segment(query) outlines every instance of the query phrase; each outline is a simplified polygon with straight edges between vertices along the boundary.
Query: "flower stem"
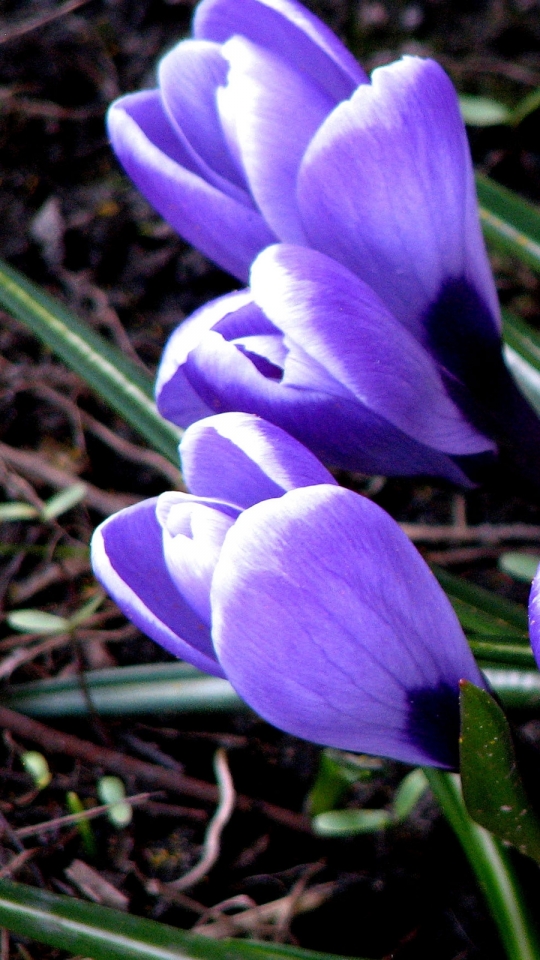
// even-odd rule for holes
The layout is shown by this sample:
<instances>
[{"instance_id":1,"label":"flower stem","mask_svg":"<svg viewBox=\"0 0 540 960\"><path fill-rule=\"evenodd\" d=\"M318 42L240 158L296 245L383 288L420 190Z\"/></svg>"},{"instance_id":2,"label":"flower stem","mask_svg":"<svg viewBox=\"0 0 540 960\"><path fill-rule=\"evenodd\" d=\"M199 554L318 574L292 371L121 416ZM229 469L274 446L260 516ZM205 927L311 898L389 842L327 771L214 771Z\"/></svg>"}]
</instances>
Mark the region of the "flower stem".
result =
<instances>
[{"instance_id":1,"label":"flower stem","mask_svg":"<svg viewBox=\"0 0 540 960\"><path fill-rule=\"evenodd\" d=\"M424 773L441 808L460 841L486 899L508 956L509 960L540 960L540 948L535 927L527 913L520 885L507 852L498 839L471 819L465 807L462 796L459 776L433 768L424 768Z\"/></svg>"}]
</instances>

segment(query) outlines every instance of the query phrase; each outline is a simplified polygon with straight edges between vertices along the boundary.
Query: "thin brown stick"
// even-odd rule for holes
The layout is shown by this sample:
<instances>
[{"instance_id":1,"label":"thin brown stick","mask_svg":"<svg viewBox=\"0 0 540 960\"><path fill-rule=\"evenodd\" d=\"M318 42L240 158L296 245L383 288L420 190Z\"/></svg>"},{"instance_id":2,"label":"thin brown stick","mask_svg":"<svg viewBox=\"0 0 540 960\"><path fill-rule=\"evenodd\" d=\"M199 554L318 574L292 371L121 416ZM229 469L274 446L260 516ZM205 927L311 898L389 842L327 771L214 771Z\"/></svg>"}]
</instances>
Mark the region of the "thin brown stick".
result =
<instances>
[{"instance_id":1,"label":"thin brown stick","mask_svg":"<svg viewBox=\"0 0 540 960\"><path fill-rule=\"evenodd\" d=\"M36 853L39 848L34 848L30 849L24 850L19 853L7 864L0 870L0 878L10 877L15 873Z\"/></svg>"},{"instance_id":2,"label":"thin brown stick","mask_svg":"<svg viewBox=\"0 0 540 960\"><path fill-rule=\"evenodd\" d=\"M523 541L540 542L540 526L536 525L520 523L495 525L489 524L481 524L472 526L456 525L437 525L406 523L401 523L401 528L413 542L452 542L497 544L506 541Z\"/></svg>"},{"instance_id":3,"label":"thin brown stick","mask_svg":"<svg viewBox=\"0 0 540 960\"><path fill-rule=\"evenodd\" d=\"M120 801L118 801L93 807L83 811L67 815L15 830L14 833L20 839L40 834L66 826L70 826L84 820L88 820L93 819L107 812L119 803L126 804L133 806L143 803L155 794L147 792L126 797Z\"/></svg>"},{"instance_id":4,"label":"thin brown stick","mask_svg":"<svg viewBox=\"0 0 540 960\"><path fill-rule=\"evenodd\" d=\"M19 38L24 35L76 10L82 6L89 2L89 0L69 0L57 9L33 18L29 18L9 28L0 31L0 44Z\"/></svg>"},{"instance_id":5,"label":"thin brown stick","mask_svg":"<svg viewBox=\"0 0 540 960\"><path fill-rule=\"evenodd\" d=\"M45 752L63 754L112 771L118 775L135 778L152 785L155 789L159 787L214 803L219 800L219 792L216 786L175 771L139 760L105 747L100 747L69 734L63 733L0 705L0 726L18 736L40 745ZM245 811L258 811L277 822L294 830L310 833L312 828L308 817L263 801L240 795L236 798L238 809Z\"/></svg>"},{"instance_id":6,"label":"thin brown stick","mask_svg":"<svg viewBox=\"0 0 540 960\"><path fill-rule=\"evenodd\" d=\"M40 454L30 451L19 450L0 442L0 456L8 465L12 466L33 478L41 481L57 489L63 489L81 481L76 475L60 469L48 463ZM89 483L84 481L86 487L85 502L99 513L108 516L127 506L139 501L140 497L125 494L119 495L106 492Z\"/></svg>"},{"instance_id":7,"label":"thin brown stick","mask_svg":"<svg viewBox=\"0 0 540 960\"><path fill-rule=\"evenodd\" d=\"M155 451L147 449L131 442L120 436L85 411L79 408L73 400L61 394L55 389L42 384L37 385L25 384L26 389L67 411L73 418L76 414L84 428L88 430L126 459L139 464L145 464L160 473L176 487L182 488L182 476L180 471L164 457Z\"/></svg>"}]
</instances>

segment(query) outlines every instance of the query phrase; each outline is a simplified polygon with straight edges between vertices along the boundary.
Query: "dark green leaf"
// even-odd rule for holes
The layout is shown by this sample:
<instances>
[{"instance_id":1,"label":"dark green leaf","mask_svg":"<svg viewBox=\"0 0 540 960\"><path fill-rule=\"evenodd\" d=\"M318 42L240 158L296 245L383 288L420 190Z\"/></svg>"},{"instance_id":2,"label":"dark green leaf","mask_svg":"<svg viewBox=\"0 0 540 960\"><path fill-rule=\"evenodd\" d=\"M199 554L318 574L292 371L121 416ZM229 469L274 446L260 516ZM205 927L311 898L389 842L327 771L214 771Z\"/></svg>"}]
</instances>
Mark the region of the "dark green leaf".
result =
<instances>
[{"instance_id":1,"label":"dark green leaf","mask_svg":"<svg viewBox=\"0 0 540 960\"><path fill-rule=\"evenodd\" d=\"M142 714L170 712L187 712L246 709L244 704L227 681L201 673L188 665L180 663L167 663L91 671L85 674L84 681L94 709L102 715ZM35 717L81 715L88 714L88 698L83 691L78 677L61 677L14 686L2 694L2 704Z\"/></svg>"},{"instance_id":2,"label":"dark green leaf","mask_svg":"<svg viewBox=\"0 0 540 960\"><path fill-rule=\"evenodd\" d=\"M432 567L434 574L452 602L463 628L493 636L522 637L528 644L528 618L526 609L518 604L501 597L451 574L440 568Z\"/></svg>"},{"instance_id":3,"label":"dark green leaf","mask_svg":"<svg viewBox=\"0 0 540 960\"><path fill-rule=\"evenodd\" d=\"M501 701L505 710L513 709L524 710L538 710L540 706L540 673L537 669L533 670L502 669L498 666L490 666L483 671L489 683Z\"/></svg>"},{"instance_id":4,"label":"dark green leaf","mask_svg":"<svg viewBox=\"0 0 540 960\"><path fill-rule=\"evenodd\" d=\"M461 773L464 801L470 815L475 821L508 843L540 862L540 827L534 815L518 772L511 732L504 713L491 695L467 681L462 681L460 696L461 727L460 750Z\"/></svg>"},{"instance_id":5,"label":"dark green leaf","mask_svg":"<svg viewBox=\"0 0 540 960\"><path fill-rule=\"evenodd\" d=\"M536 662L530 646L523 643L510 643L506 637L501 639L497 638L488 638L483 635L478 638L469 638L469 644L475 656L479 661L502 664L512 667L534 667Z\"/></svg>"}]
</instances>

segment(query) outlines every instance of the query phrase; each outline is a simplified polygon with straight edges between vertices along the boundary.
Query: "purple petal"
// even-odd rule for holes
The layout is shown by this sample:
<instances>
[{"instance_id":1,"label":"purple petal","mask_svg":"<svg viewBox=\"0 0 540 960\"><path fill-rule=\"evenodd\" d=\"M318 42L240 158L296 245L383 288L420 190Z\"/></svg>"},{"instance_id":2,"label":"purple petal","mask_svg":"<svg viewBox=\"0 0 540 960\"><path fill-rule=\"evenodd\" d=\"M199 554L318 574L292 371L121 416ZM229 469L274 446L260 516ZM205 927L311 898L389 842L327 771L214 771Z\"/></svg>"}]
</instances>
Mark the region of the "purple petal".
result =
<instances>
[{"instance_id":1,"label":"purple petal","mask_svg":"<svg viewBox=\"0 0 540 960\"><path fill-rule=\"evenodd\" d=\"M319 126L335 105L335 101L299 71L290 66L280 57L263 50L242 37L235 36L223 46L223 55L230 63L227 83L217 94L220 114L233 152L242 164L254 198L266 221L277 236L289 242L305 243L306 239L300 222L296 201L296 181L298 169L305 149Z\"/></svg>"},{"instance_id":2,"label":"purple petal","mask_svg":"<svg viewBox=\"0 0 540 960\"><path fill-rule=\"evenodd\" d=\"M312 741L344 749L389 756L410 763L424 763L451 768L457 766L459 729L458 684L462 677L486 687L449 602L415 548L390 517L370 501L340 487L319 486L289 492L280 499L257 504L241 516L225 540L212 585L213 637L218 657L235 689L260 715L282 729Z\"/></svg>"},{"instance_id":3,"label":"purple petal","mask_svg":"<svg viewBox=\"0 0 540 960\"><path fill-rule=\"evenodd\" d=\"M256 259L251 272L251 287L255 301L273 323L283 331L292 356L290 341L298 344L339 383L369 409L415 440L447 453L467 454L496 449L493 443L472 427L448 395L436 365L430 355L388 311L377 295L365 284L334 260L307 248L279 245L266 250ZM286 360L283 384L295 384L295 371Z\"/></svg>"},{"instance_id":4,"label":"purple petal","mask_svg":"<svg viewBox=\"0 0 540 960\"><path fill-rule=\"evenodd\" d=\"M186 375L207 404L213 403L215 411L243 411L255 414L279 426L311 450L324 463L336 467L371 474L381 473L388 476L421 474L444 477L456 483L470 486L466 473L446 455L414 440L350 396L334 380L332 393L326 388L329 377L320 372L310 358L303 365L305 372L310 367L306 379L312 382L311 388L301 389L264 378L248 358L217 334L211 333L189 357L185 367Z\"/></svg>"},{"instance_id":5,"label":"purple petal","mask_svg":"<svg viewBox=\"0 0 540 960\"><path fill-rule=\"evenodd\" d=\"M183 341L183 324L170 340L165 356L166 374L160 369L158 380L158 406L162 415L182 426L186 421L182 419L186 383L190 383L192 395L198 396L205 409L215 412L239 411L256 414L279 426L306 446L323 462L347 469L390 475L425 474L444 477L456 483L470 486L467 476L449 457L411 438L365 406L319 364L296 344L291 343L284 364L294 370L293 383L269 370L246 349L247 338L276 329L258 308L248 301L249 293L237 294L240 309L231 311L235 294L200 309L192 327L188 325L189 341Z\"/></svg>"},{"instance_id":6,"label":"purple petal","mask_svg":"<svg viewBox=\"0 0 540 960\"><path fill-rule=\"evenodd\" d=\"M163 554L162 531L156 517L157 497L125 509L109 518L97 528L92 539L92 563L95 575L123 612L139 629L174 655L188 661L207 673L224 676L215 656L208 623L201 620L180 594L170 577Z\"/></svg>"},{"instance_id":7,"label":"purple petal","mask_svg":"<svg viewBox=\"0 0 540 960\"><path fill-rule=\"evenodd\" d=\"M184 435L180 448L184 476L189 489L198 496L214 497L236 504L244 509L262 500L280 497L288 490L321 483L334 484L334 479L311 452L278 427L250 414L232 412L211 417L191 426Z\"/></svg>"},{"instance_id":8,"label":"purple petal","mask_svg":"<svg viewBox=\"0 0 540 960\"><path fill-rule=\"evenodd\" d=\"M487 308L486 322L492 331L497 330L498 312L496 294L479 226L472 168L464 126L460 116L456 93L442 69L433 61L409 57L373 72L371 85L362 85L348 102L341 103L321 126L308 148L299 175L298 199L304 226L311 245L337 259L369 284L401 322L421 339L425 334L422 317L436 304L447 280L461 280L474 287Z\"/></svg>"},{"instance_id":9,"label":"purple petal","mask_svg":"<svg viewBox=\"0 0 540 960\"><path fill-rule=\"evenodd\" d=\"M258 252L275 239L258 212L218 189L203 178L201 165L194 171L195 160L177 137L163 111L157 90L126 96L113 104L108 113L108 129L115 152L128 174L155 209L189 242L224 269L241 279L247 279L249 266Z\"/></svg>"},{"instance_id":10,"label":"purple petal","mask_svg":"<svg viewBox=\"0 0 540 960\"><path fill-rule=\"evenodd\" d=\"M237 185L244 193L248 190L240 168L234 163L224 137L217 109L216 91L219 86L223 86L227 81L228 64L223 56L219 45L205 41L185 40L174 47L161 61L159 67L159 84L162 102L171 123L178 135L185 138L208 167L221 177L213 184L223 188L222 177Z\"/></svg>"},{"instance_id":11,"label":"purple petal","mask_svg":"<svg viewBox=\"0 0 540 960\"><path fill-rule=\"evenodd\" d=\"M163 554L170 576L182 597L206 624L211 622L210 589L212 578L225 536L240 512L213 500L197 498L183 493L170 492L159 496L156 508L156 516L163 532Z\"/></svg>"},{"instance_id":12,"label":"purple petal","mask_svg":"<svg viewBox=\"0 0 540 960\"><path fill-rule=\"evenodd\" d=\"M199 343L205 333L228 314L239 310L247 304L251 304L252 300L250 291L241 291L226 295L205 305L182 323L172 334L165 347L158 371L155 389L156 401L160 412L163 417L184 428L192 423L213 413L213 409L203 402L186 377L183 367L189 354Z\"/></svg>"},{"instance_id":13,"label":"purple petal","mask_svg":"<svg viewBox=\"0 0 540 960\"><path fill-rule=\"evenodd\" d=\"M537 663L540 668L540 566L532 583L531 591L529 599L529 630L531 646Z\"/></svg>"},{"instance_id":14,"label":"purple petal","mask_svg":"<svg viewBox=\"0 0 540 960\"><path fill-rule=\"evenodd\" d=\"M357 85L367 81L366 75L350 53L326 25L295 0L205 0L197 6L194 18L193 31L195 37L223 43L234 35L241 35L263 48L277 54L315 81L337 101L349 96Z\"/></svg>"}]
</instances>

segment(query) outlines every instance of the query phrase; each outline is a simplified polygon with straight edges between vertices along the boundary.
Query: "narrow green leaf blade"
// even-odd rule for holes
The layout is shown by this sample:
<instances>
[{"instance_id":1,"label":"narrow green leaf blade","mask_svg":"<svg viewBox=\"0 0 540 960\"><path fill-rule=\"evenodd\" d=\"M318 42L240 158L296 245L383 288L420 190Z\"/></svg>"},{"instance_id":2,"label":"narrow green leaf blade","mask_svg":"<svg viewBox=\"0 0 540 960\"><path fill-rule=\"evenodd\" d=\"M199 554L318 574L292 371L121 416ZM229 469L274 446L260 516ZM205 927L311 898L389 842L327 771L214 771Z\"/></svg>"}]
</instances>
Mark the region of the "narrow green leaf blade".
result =
<instances>
[{"instance_id":1,"label":"narrow green leaf blade","mask_svg":"<svg viewBox=\"0 0 540 960\"><path fill-rule=\"evenodd\" d=\"M540 107L540 87L537 87L524 97L511 112L510 123L516 126L524 119Z\"/></svg>"},{"instance_id":2,"label":"narrow green leaf blade","mask_svg":"<svg viewBox=\"0 0 540 960\"><path fill-rule=\"evenodd\" d=\"M486 678L502 703L505 710L531 710L538 711L540 707L540 674L539 670L502 669L497 666L490 666L483 669Z\"/></svg>"},{"instance_id":3,"label":"narrow green leaf blade","mask_svg":"<svg viewBox=\"0 0 540 960\"><path fill-rule=\"evenodd\" d=\"M540 415L540 372L538 368L538 363L532 364L524 355L514 348L507 342L503 349L505 362L517 383L520 389L539 417ZM505 315L505 311L503 311L503 319ZM506 312L506 320L509 316Z\"/></svg>"},{"instance_id":4,"label":"narrow green leaf blade","mask_svg":"<svg viewBox=\"0 0 540 960\"><path fill-rule=\"evenodd\" d=\"M95 711L103 715L135 715L170 712L175 713L243 710L247 708L226 680L205 675L182 663L168 663L92 671L85 674L85 684ZM88 700L81 689L80 679L75 676L16 685L3 693L2 704L31 716L40 717L88 715Z\"/></svg>"},{"instance_id":5,"label":"narrow green leaf blade","mask_svg":"<svg viewBox=\"0 0 540 960\"><path fill-rule=\"evenodd\" d=\"M501 597L451 574L440 568L432 567L433 572L455 607L457 614L464 629L472 629L484 634L501 636L506 635L523 639L528 645L528 619L526 609L520 605Z\"/></svg>"},{"instance_id":6,"label":"narrow green leaf blade","mask_svg":"<svg viewBox=\"0 0 540 960\"><path fill-rule=\"evenodd\" d=\"M237 940L218 941L201 935L189 933L155 921L143 919L108 908L53 894L24 885L2 880L0 884L0 926L18 934L83 957L91 957L95 960L294 960L339 960L332 955L314 952L294 947Z\"/></svg>"},{"instance_id":7,"label":"narrow green leaf blade","mask_svg":"<svg viewBox=\"0 0 540 960\"><path fill-rule=\"evenodd\" d=\"M532 651L528 644L509 643L507 638L485 639L483 635L478 638L469 637L469 644L473 653L478 660L500 664L504 664L511 668L520 667L534 667L536 662Z\"/></svg>"},{"instance_id":8,"label":"narrow green leaf blade","mask_svg":"<svg viewBox=\"0 0 540 960\"><path fill-rule=\"evenodd\" d=\"M540 827L532 811L518 771L511 732L504 713L490 694L467 681L462 681L460 696L461 727L460 750L461 774L464 801L470 815L475 821L522 852L540 862Z\"/></svg>"},{"instance_id":9,"label":"narrow green leaf blade","mask_svg":"<svg viewBox=\"0 0 540 960\"><path fill-rule=\"evenodd\" d=\"M419 768L412 771L403 779L396 792L393 805L393 815L396 822L402 821L408 818L414 808L428 787L428 782L424 772Z\"/></svg>"},{"instance_id":10,"label":"narrow green leaf blade","mask_svg":"<svg viewBox=\"0 0 540 960\"><path fill-rule=\"evenodd\" d=\"M517 257L535 270L540 272L540 211L517 195L484 175L476 174L476 184L480 208L480 217L486 239L503 251Z\"/></svg>"},{"instance_id":11,"label":"narrow green leaf blade","mask_svg":"<svg viewBox=\"0 0 540 960\"><path fill-rule=\"evenodd\" d=\"M82 378L154 448L177 465L177 448L180 436L179 430L160 416L152 399L152 380L128 358L59 303L9 265L0 260L0 305L24 324Z\"/></svg>"},{"instance_id":12,"label":"narrow green leaf blade","mask_svg":"<svg viewBox=\"0 0 540 960\"><path fill-rule=\"evenodd\" d=\"M79 482L65 488L46 501L42 514L42 519L46 522L55 519L79 504L84 499L87 488L83 482Z\"/></svg>"}]
</instances>

